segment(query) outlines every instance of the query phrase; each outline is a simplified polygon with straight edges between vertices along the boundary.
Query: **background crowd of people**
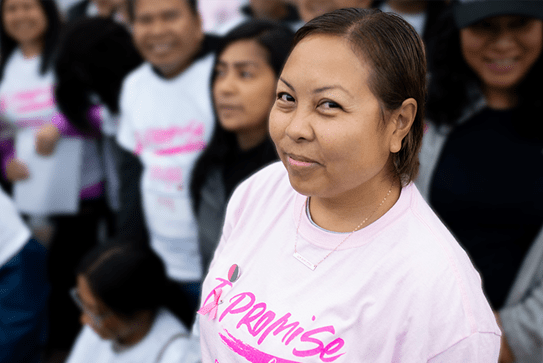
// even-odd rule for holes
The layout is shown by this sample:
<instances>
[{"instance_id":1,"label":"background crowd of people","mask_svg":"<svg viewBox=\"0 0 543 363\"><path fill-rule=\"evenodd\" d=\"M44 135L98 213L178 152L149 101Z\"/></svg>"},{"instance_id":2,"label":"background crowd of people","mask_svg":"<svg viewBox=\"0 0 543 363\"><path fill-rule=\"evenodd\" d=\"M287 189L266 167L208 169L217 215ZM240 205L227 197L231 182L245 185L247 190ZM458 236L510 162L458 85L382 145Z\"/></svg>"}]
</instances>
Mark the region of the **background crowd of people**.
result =
<instances>
[{"instance_id":1,"label":"background crowd of people","mask_svg":"<svg viewBox=\"0 0 543 363\"><path fill-rule=\"evenodd\" d=\"M543 80L543 1L433 0L0 0L0 362L198 362L199 350L198 311L202 306L202 285L221 239L228 203L237 186L261 169L280 160L269 126L269 113L276 102L291 102L294 98L276 88L298 29L317 17L341 8L377 9L402 17L424 42L427 67L425 108L424 125L418 175L414 171L398 190L413 184L467 253L481 277L483 290L502 332L499 363L543 361L543 124L539 122L543 96L537 87ZM386 104L399 94L391 84L381 99ZM237 198L237 206L248 202Z\"/></svg>"}]
</instances>

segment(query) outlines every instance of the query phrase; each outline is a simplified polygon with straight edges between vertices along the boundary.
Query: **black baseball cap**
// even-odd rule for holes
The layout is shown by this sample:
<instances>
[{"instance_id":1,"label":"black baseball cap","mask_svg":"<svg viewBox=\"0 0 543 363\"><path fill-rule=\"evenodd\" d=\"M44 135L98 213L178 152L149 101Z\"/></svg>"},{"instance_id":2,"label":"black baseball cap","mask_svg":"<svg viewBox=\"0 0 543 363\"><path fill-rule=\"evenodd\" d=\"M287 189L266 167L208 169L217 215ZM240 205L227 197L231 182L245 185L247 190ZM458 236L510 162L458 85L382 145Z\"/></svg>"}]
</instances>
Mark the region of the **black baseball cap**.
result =
<instances>
[{"instance_id":1,"label":"black baseball cap","mask_svg":"<svg viewBox=\"0 0 543 363\"><path fill-rule=\"evenodd\" d=\"M543 21L543 0L458 0L453 3L454 15L456 25L460 29L464 28L486 18L502 15L519 15L542 19Z\"/></svg>"}]
</instances>

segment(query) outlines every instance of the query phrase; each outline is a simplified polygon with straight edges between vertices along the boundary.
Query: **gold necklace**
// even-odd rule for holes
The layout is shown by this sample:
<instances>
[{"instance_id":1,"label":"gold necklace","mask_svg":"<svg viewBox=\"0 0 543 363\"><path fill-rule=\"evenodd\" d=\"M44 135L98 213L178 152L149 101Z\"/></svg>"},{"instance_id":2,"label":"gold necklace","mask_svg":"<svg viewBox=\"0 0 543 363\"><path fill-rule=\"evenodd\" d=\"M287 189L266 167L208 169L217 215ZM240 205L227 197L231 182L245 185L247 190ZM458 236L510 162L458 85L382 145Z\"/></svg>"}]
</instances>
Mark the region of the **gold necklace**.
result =
<instances>
[{"instance_id":1,"label":"gold necklace","mask_svg":"<svg viewBox=\"0 0 543 363\"><path fill-rule=\"evenodd\" d=\"M309 200L309 196L304 204L301 209L297 228L296 232L294 253L293 256L299 261L307 267L313 271L317 268L317 266L321 263L334 252L349 238L366 223L369 218L371 218L384 203L392 191L393 183L386 195L381 202L371 214L367 217L348 235L330 252L316 264L314 264L305 258L297 252L297 243L300 225L301 225L301 217L303 210L307 208L307 204Z\"/></svg>"}]
</instances>

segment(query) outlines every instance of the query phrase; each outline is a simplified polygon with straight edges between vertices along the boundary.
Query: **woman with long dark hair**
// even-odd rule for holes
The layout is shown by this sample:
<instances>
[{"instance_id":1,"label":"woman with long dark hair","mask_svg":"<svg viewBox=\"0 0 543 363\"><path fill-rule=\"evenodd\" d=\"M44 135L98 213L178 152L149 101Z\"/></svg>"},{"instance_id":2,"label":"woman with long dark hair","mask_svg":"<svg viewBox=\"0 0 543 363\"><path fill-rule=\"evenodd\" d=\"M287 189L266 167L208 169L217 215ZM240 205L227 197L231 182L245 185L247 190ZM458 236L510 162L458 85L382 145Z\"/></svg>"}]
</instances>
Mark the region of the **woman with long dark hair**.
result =
<instances>
[{"instance_id":1,"label":"woman with long dark hair","mask_svg":"<svg viewBox=\"0 0 543 363\"><path fill-rule=\"evenodd\" d=\"M235 187L247 177L267 164L277 160L277 155L268 133L268 114L274 100L274 91L278 76L289 51L293 33L290 29L277 23L263 20L251 20L235 28L226 35L218 49L213 76L211 81L216 122L214 134L211 141L196 164L191 183L191 193L195 212L198 220L199 242L204 271L207 269L219 240L227 202Z\"/></svg>"},{"instance_id":2,"label":"woman with long dark hair","mask_svg":"<svg viewBox=\"0 0 543 363\"><path fill-rule=\"evenodd\" d=\"M543 339L543 236L543 157L543 133L541 92L537 91L543 81L543 1L457 1L439 22L443 26L434 36L430 45L433 55L427 107L427 128L420 157L421 171L417 184L426 199L470 255L474 264L481 274L485 293L502 325L503 335L500 362L541 362L543 358L541 343Z\"/></svg>"},{"instance_id":3,"label":"woman with long dark hair","mask_svg":"<svg viewBox=\"0 0 543 363\"><path fill-rule=\"evenodd\" d=\"M53 150L61 132L76 135L92 135L100 139L100 153L104 169L106 194L108 205L109 237L117 236L118 231L122 233L121 239L128 235L134 238L124 238L132 241L139 237L144 240L145 231L135 225L127 227L123 221L119 229L116 216L120 203L135 203L139 205L139 194L130 189L130 195L120 194L126 187L121 190L119 176L121 160L133 159L118 146L115 139L119 114L119 95L122 83L126 75L141 64L142 60L133 43L129 32L121 25L112 20L97 17L82 19L67 24L60 42L55 68L57 81L55 91L56 101L61 112L54 127L43 130L42 138L44 149ZM137 224L143 228L143 219ZM133 209L137 212L142 207ZM136 159L131 163L139 163Z\"/></svg>"},{"instance_id":4,"label":"woman with long dark hair","mask_svg":"<svg viewBox=\"0 0 543 363\"><path fill-rule=\"evenodd\" d=\"M54 2L42 0L3 0L0 4L0 100L2 106L0 110L2 121L0 125L1 134L0 145L1 168L3 173L3 183L10 189L12 183L26 179L30 176L26 164L15 157L14 136L27 129L35 128L51 119L53 115L53 110L44 99L51 99L53 78L52 69L55 50L61 27L61 20ZM29 27L21 27L17 25L22 21L28 22ZM20 96L33 91L31 99ZM45 88L42 95L38 90ZM40 99L41 103L33 102Z\"/></svg>"}]
</instances>

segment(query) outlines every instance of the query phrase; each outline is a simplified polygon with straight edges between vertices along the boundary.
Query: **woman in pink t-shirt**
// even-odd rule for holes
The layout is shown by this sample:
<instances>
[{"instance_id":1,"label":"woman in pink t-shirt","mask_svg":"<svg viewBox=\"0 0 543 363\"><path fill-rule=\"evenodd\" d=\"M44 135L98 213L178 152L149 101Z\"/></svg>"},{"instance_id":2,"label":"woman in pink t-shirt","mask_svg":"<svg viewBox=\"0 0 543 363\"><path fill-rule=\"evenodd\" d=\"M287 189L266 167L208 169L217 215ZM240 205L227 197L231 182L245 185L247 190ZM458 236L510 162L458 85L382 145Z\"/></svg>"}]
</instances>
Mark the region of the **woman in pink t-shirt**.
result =
<instances>
[{"instance_id":1,"label":"woman in pink t-shirt","mask_svg":"<svg viewBox=\"0 0 543 363\"><path fill-rule=\"evenodd\" d=\"M234 193L228 206L222 237L204 283L199 321L203 362L497 362L501 335L491 309L482 291L480 278L466 254L424 201L412 182L418 171L418 153L422 139L426 75L424 46L416 31L400 17L379 11L349 8L332 12L312 20L296 33L293 49L279 78L276 100L270 115L270 132L282 162L267 167L240 185Z\"/></svg>"}]
</instances>

